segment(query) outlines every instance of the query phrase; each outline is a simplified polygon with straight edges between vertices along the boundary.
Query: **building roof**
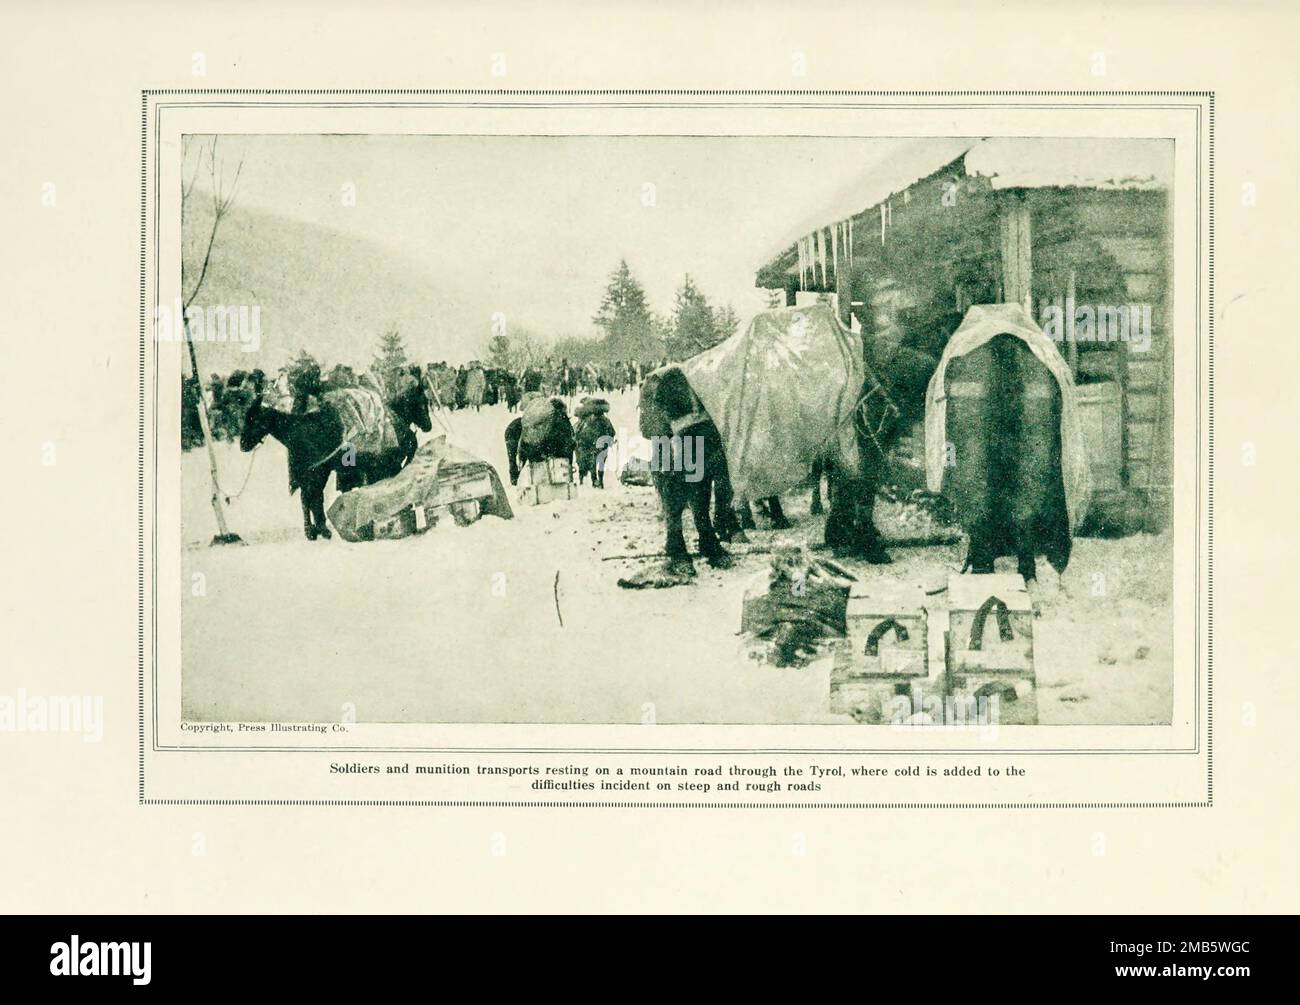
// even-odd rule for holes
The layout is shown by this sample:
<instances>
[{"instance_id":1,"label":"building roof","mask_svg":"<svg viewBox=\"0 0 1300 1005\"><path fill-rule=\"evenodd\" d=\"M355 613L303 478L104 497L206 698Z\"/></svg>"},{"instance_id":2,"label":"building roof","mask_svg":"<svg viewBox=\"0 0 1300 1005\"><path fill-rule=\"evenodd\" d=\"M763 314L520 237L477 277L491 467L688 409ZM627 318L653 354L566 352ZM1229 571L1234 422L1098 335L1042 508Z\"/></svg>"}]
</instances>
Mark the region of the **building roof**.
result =
<instances>
[{"instance_id":1,"label":"building roof","mask_svg":"<svg viewBox=\"0 0 1300 1005\"><path fill-rule=\"evenodd\" d=\"M997 138L933 138L916 140L830 199L819 213L801 221L778 246L760 261L758 269L785 254L797 240L817 230L876 209L882 203L961 158L966 175L987 178L993 189L1071 187L1111 190L1128 189L1168 189L1173 169L1173 139L1121 138Z\"/></svg>"},{"instance_id":2,"label":"building roof","mask_svg":"<svg viewBox=\"0 0 1300 1005\"><path fill-rule=\"evenodd\" d=\"M926 138L913 141L840 191L815 214L801 220L787 232L787 236L760 262L760 266L783 253L799 239L819 228L860 214L902 191L960 157L980 141L976 138Z\"/></svg>"},{"instance_id":3,"label":"building roof","mask_svg":"<svg viewBox=\"0 0 1300 1005\"><path fill-rule=\"evenodd\" d=\"M1173 165L1173 140L1167 139L1110 138L990 138L976 145L965 155L966 174L990 178L993 189L1016 188L1073 187L1117 190L1124 189L1160 190L1169 188Z\"/></svg>"}]
</instances>

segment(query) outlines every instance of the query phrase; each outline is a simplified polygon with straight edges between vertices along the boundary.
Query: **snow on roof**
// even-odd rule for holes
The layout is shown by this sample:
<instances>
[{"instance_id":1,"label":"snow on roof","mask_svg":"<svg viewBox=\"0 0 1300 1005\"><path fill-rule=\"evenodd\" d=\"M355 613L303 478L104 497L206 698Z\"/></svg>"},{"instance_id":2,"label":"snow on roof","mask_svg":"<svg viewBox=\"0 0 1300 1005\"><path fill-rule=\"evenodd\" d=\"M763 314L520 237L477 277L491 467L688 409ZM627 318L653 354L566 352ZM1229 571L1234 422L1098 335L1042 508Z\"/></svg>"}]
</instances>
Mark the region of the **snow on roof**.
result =
<instances>
[{"instance_id":1,"label":"snow on roof","mask_svg":"<svg viewBox=\"0 0 1300 1005\"><path fill-rule=\"evenodd\" d=\"M1168 139L1103 138L990 138L973 147L965 156L966 174L990 178L993 189L1057 187L1082 187L1102 189L1165 189L1169 186L1173 165L1173 141Z\"/></svg>"},{"instance_id":2,"label":"snow on roof","mask_svg":"<svg viewBox=\"0 0 1300 1005\"><path fill-rule=\"evenodd\" d=\"M870 210L963 155L967 175L989 178L993 188L1087 187L1101 189L1168 189L1173 169L1173 143L1172 139L1120 138L1035 138L939 138L917 139L830 200L821 212L802 221L777 248L761 261L758 268L784 253L799 239L819 229Z\"/></svg>"},{"instance_id":3,"label":"snow on roof","mask_svg":"<svg viewBox=\"0 0 1300 1005\"><path fill-rule=\"evenodd\" d=\"M973 138L928 138L914 140L838 193L834 199L828 201L818 213L803 220L759 263L759 267L783 253L798 240L817 229L862 213L867 208L875 206L959 157L980 140Z\"/></svg>"}]
</instances>

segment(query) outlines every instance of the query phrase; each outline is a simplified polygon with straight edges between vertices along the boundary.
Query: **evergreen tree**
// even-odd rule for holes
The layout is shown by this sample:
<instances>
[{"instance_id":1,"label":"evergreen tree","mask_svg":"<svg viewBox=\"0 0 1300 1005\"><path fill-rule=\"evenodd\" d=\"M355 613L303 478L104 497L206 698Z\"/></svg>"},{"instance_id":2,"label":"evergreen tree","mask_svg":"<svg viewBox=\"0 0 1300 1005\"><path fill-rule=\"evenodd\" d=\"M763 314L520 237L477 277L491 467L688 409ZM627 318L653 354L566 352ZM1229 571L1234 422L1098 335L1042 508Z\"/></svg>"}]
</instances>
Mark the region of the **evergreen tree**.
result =
<instances>
[{"instance_id":1,"label":"evergreen tree","mask_svg":"<svg viewBox=\"0 0 1300 1005\"><path fill-rule=\"evenodd\" d=\"M663 349L658 339L655 320L648 306L644 289L631 273L626 260L621 260L619 266L611 275L599 309L592 322L604 330L607 352L613 358L650 358Z\"/></svg>"},{"instance_id":2,"label":"evergreen tree","mask_svg":"<svg viewBox=\"0 0 1300 1005\"><path fill-rule=\"evenodd\" d=\"M733 305L729 304L722 309L715 311L715 333L718 341L723 341L735 334L738 330L740 325L740 319Z\"/></svg>"},{"instance_id":3,"label":"evergreen tree","mask_svg":"<svg viewBox=\"0 0 1300 1005\"><path fill-rule=\"evenodd\" d=\"M704 295L695 284L688 273L676 294L671 325L670 355L679 359L694 355L711 347L720 341L714 312Z\"/></svg>"},{"instance_id":4,"label":"evergreen tree","mask_svg":"<svg viewBox=\"0 0 1300 1005\"><path fill-rule=\"evenodd\" d=\"M490 366L509 369L511 365L512 350L511 341L507 335L493 335L488 342L488 352L487 357Z\"/></svg>"},{"instance_id":5,"label":"evergreen tree","mask_svg":"<svg viewBox=\"0 0 1300 1005\"><path fill-rule=\"evenodd\" d=\"M396 327L391 327L380 336L378 353L372 362L372 373L387 387L397 373L409 366L409 362L403 339Z\"/></svg>"}]
</instances>

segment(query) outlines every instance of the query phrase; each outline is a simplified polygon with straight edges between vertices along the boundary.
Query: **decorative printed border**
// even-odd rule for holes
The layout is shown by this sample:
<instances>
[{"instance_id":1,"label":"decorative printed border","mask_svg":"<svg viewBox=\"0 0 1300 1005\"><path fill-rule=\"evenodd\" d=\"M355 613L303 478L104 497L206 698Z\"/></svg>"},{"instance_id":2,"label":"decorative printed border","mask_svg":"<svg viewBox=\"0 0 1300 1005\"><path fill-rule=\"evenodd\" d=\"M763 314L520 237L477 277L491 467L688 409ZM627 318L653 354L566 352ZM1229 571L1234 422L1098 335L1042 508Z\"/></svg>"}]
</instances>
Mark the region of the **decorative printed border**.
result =
<instances>
[{"instance_id":1,"label":"decorative printed border","mask_svg":"<svg viewBox=\"0 0 1300 1005\"><path fill-rule=\"evenodd\" d=\"M1214 431L1215 92L1182 90L782 90L748 89L702 90L674 89L448 89L167 88L141 90L141 178L137 530L138 543L137 640L138 704L138 804L162 806L366 806L691 809L1097 809L1208 808L1213 806L1213 573ZM1201 625L1201 352L1201 169L1203 152L1208 165L1205 314L1206 365L1205 542L1206 797L1200 801L1080 802L686 802L623 801L159 798L146 796L145 493L146 378L148 339L148 136L151 100L177 96L224 97L353 97L638 98L937 98L1099 98L1114 97L1195 98L1207 102L1206 148L1202 152L1198 116L1196 235L1197 341L1197 537L1195 632L1199 644ZM962 750L697 749L499 748L292 748L158 747L155 724L153 751L179 752L402 753L672 754L682 756L804 753L823 756L887 754L930 756L967 754ZM1029 756L1065 755L1199 753L1200 729L1196 722L1194 750L1013 750L1004 753ZM156 678L156 602L152 667ZM155 414L155 488L157 467ZM150 557L156 568L157 546Z\"/></svg>"}]
</instances>

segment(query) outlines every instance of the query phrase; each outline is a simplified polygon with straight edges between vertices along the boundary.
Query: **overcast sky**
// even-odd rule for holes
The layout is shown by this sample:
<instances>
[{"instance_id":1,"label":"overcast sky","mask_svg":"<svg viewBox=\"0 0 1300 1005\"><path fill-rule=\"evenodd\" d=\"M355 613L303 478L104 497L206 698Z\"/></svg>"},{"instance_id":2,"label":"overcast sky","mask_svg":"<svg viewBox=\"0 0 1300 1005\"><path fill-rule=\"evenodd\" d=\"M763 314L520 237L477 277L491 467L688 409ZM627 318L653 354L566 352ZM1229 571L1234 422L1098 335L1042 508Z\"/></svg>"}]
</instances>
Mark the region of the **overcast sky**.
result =
<instances>
[{"instance_id":1,"label":"overcast sky","mask_svg":"<svg viewBox=\"0 0 1300 1005\"><path fill-rule=\"evenodd\" d=\"M743 317L763 306L753 289L753 273L794 227L900 147L897 140L763 137L499 137L323 136L224 136L219 159L231 166L243 157L238 203L366 237L411 258L452 295L485 304L484 318L502 310L513 324L542 335L596 334L591 322L608 276L623 256L646 288L653 309L667 313L683 274L689 272L714 304L733 303ZM344 184L355 185L356 206L343 205ZM652 206L644 205L645 184L654 185Z\"/></svg>"}]
</instances>

